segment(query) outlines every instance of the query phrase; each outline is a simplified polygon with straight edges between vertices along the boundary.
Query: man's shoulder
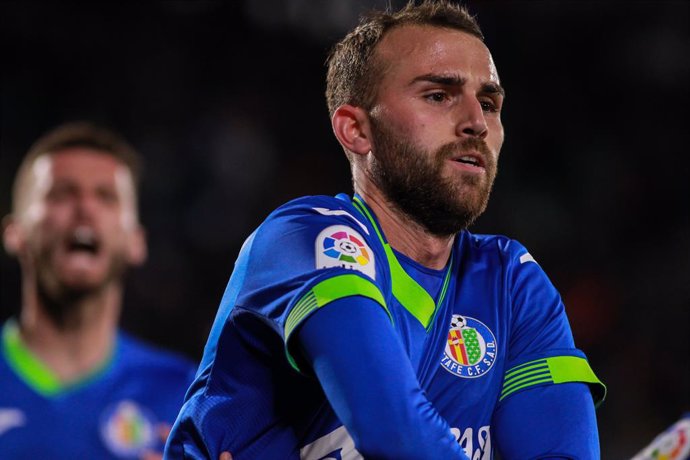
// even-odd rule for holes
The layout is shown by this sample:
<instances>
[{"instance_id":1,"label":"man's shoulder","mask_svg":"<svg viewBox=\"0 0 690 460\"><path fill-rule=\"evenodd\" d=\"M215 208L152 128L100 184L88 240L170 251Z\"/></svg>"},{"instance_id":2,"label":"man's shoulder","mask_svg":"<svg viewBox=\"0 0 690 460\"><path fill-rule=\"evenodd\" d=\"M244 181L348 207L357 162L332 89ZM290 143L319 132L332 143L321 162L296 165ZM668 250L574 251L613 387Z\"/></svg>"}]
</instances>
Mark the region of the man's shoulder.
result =
<instances>
[{"instance_id":1,"label":"man's shoulder","mask_svg":"<svg viewBox=\"0 0 690 460\"><path fill-rule=\"evenodd\" d=\"M153 373L164 373L170 375L178 375L182 378L187 378L190 373L194 373L196 367L192 361L182 355L166 349L150 344L123 331L119 331L116 359L119 365L126 367L130 369L137 368L143 371Z\"/></svg>"},{"instance_id":2,"label":"man's shoulder","mask_svg":"<svg viewBox=\"0 0 690 460\"><path fill-rule=\"evenodd\" d=\"M345 194L341 194L337 196L317 195L304 196L294 199L277 208L269 215L268 219L289 215L305 214L308 215L343 215L337 211L349 212L357 212L355 207Z\"/></svg>"},{"instance_id":3,"label":"man's shoulder","mask_svg":"<svg viewBox=\"0 0 690 460\"><path fill-rule=\"evenodd\" d=\"M373 232L370 222L359 212L347 195L341 194L337 196L314 195L296 198L275 209L264 221L256 231L256 235L268 235L275 236L275 232L280 232L287 228L291 233L297 229L309 232L314 231L318 232L331 225L342 225L352 227L356 232L367 235Z\"/></svg>"},{"instance_id":4,"label":"man's shoulder","mask_svg":"<svg viewBox=\"0 0 690 460\"><path fill-rule=\"evenodd\" d=\"M258 290L264 291L271 283L302 276L312 276L318 268L336 267L357 269L366 266L366 273L373 277L374 263L370 263L371 257L385 257L383 249L372 224L353 204L348 195L335 196L307 196L293 200L276 209L264 221L246 240L238 258L233 276L239 280L247 273L254 273L251 277Z\"/></svg>"},{"instance_id":5,"label":"man's shoulder","mask_svg":"<svg viewBox=\"0 0 690 460\"><path fill-rule=\"evenodd\" d=\"M511 258L516 256L519 257L528 253L527 249L518 241L505 235L495 234L475 234L468 231L462 231L459 235L458 244L470 251L487 254L496 254L503 257Z\"/></svg>"}]
</instances>

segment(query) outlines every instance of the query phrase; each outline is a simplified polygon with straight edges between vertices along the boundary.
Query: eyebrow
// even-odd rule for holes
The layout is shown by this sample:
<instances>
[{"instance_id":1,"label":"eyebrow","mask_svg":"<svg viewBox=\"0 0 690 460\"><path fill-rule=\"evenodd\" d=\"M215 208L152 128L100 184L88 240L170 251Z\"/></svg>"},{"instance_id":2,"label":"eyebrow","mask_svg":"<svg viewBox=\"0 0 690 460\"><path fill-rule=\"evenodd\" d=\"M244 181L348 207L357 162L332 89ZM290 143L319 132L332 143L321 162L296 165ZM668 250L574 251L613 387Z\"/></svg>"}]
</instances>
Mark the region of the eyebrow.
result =
<instances>
[{"instance_id":1,"label":"eyebrow","mask_svg":"<svg viewBox=\"0 0 690 460\"><path fill-rule=\"evenodd\" d=\"M429 82L439 84L446 86L456 86L461 87L466 83L467 79L458 75L425 74L414 78L410 84L413 84L419 82ZM488 82L481 85L480 92L488 94L498 94L505 97L505 90L501 85L493 82Z\"/></svg>"}]
</instances>

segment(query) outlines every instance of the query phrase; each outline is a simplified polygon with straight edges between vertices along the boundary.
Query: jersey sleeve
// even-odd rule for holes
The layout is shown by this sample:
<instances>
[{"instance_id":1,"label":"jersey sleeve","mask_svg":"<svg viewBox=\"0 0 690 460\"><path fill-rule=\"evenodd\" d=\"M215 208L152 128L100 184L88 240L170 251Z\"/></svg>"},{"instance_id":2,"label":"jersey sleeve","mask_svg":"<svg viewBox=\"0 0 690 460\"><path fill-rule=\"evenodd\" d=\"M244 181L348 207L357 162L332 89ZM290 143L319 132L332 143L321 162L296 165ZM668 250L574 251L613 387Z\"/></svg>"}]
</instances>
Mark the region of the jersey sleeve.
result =
<instances>
[{"instance_id":1,"label":"jersey sleeve","mask_svg":"<svg viewBox=\"0 0 690 460\"><path fill-rule=\"evenodd\" d=\"M320 201L314 197L279 209L259 227L247 249L244 266L236 268L234 276L241 275L243 283L235 302L236 312L246 312L263 317L286 344L287 359L295 369L300 370L300 358L291 345L293 332L314 312L336 300L353 296L363 296L376 302L390 317L382 291L383 276L378 270L378 260L385 260L375 234L355 215L356 211L344 208L334 199Z\"/></svg>"},{"instance_id":2,"label":"jersey sleeve","mask_svg":"<svg viewBox=\"0 0 690 460\"><path fill-rule=\"evenodd\" d=\"M570 382L564 384L533 387L530 391L517 392L501 404L492 420L498 450L504 458L527 459L600 459L599 441L596 417L591 393L584 383Z\"/></svg>"},{"instance_id":3,"label":"jersey sleeve","mask_svg":"<svg viewBox=\"0 0 690 460\"><path fill-rule=\"evenodd\" d=\"M544 272L527 250L517 242L511 240L508 261L508 279L512 313L510 329L510 338L507 351L507 363L500 398L501 402L515 394L531 388L571 382L581 382L589 385L596 403L599 404L605 397L605 387L594 374L583 352L576 348L561 297Z\"/></svg>"},{"instance_id":4,"label":"jersey sleeve","mask_svg":"<svg viewBox=\"0 0 690 460\"><path fill-rule=\"evenodd\" d=\"M441 417L420 386L409 359L390 359L406 355L403 346L383 311L373 300L361 297L336 300L331 306L312 315L296 333L296 342L304 352L305 359L316 375L331 405L353 439L357 449L364 458L391 459L468 459L455 439L447 422Z\"/></svg>"}]
</instances>

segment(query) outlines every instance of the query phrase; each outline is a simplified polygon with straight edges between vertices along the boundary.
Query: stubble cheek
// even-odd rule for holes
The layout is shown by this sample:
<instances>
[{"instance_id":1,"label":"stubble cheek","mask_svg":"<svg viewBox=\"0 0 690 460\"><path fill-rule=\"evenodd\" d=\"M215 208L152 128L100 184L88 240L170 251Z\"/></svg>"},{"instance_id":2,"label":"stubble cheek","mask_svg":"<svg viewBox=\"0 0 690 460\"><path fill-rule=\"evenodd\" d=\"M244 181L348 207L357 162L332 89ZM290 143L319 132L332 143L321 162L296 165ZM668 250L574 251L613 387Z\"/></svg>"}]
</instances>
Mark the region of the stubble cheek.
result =
<instances>
[{"instance_id":1,"label":"stubble cheek","mask_svg":"<svg viewBox=\"0 0 690 460\"><path fill-rule=\"evenodd\" d=\"M505 137L504 129L500 117L499 113L495 119L494 119L490 128L491 135L490 136L491 141L490 148L494 154L495 160L498 160L499 155L503 145Z\"/></svg>"},{"instance_id":2,"label":"stubble cheek","mask_svg":"<svg viewBox=\"0 0 690 460\"><path fill-rule=\"evenodd\" d=\"M54 258L61 238L61 233L51 220L45 220L27 229L26 251L31 258L35 260L39 260L46 262Z\"/></svg>"}]
</instances>

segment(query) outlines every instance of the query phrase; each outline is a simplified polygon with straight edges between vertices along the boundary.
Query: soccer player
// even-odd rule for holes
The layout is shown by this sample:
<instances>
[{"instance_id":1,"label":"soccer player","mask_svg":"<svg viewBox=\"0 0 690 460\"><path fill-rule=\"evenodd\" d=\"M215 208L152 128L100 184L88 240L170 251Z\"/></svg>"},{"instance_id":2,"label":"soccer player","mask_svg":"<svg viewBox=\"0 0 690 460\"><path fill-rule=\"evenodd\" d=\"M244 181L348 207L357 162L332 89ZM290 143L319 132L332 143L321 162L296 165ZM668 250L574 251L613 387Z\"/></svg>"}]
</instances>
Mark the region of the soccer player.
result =
<instances>
[{"instance_id":1,"label":"soccer player","mask_svg":"<svg viewBox=\"0 0 690 460\"><path fill-rule=\"evenodd\" d=\"M58 127L37 141L23 160L14 183L12 214L5 219L4 247L20 261L22 301L20 315L2 325L0 347L0 459L50 458L57 459L160 458L165 439L183 401L184 393L192 380L195 369L187 360L144 344L118 330L126 267L143 263L147 255L144 231L138 219L136 178L139 162L137 154L119 135L87 123L70 123Z\"/></svg>"},{"instance_id":2,"label":"soccer player","mask_svg":"<svg viewBox=\"0 0 690 460\"><path fill-rule=\"evenodd\" d=\"M679 420L655 437L653 441L630 460L683 460L690 458L690 412L686 412Z\"/></svg>"},{"instance_id":3,"label":"soccer player","mask_svg":"<svg viewBox=\"0 0 690 460\"><path fill-rule=\"evenodd\" d=\"M603 397L603 387L574 343L561 298L533 257L518 242L502 236L472 234L466 229L486 208L504 135L500 116L505 93L477 23L463 8L443 1L409 5L397 13L373 13L336 45L328 61L327 98L333 129L350 162L355 194L297 198L274 211L245 242L220 305L199 370L165 449L169 458L216 458L224 450L236 459L490 459L496 450L508 459L592 459L600 457L594 406Z\"/></svg>"}]
</instances>

